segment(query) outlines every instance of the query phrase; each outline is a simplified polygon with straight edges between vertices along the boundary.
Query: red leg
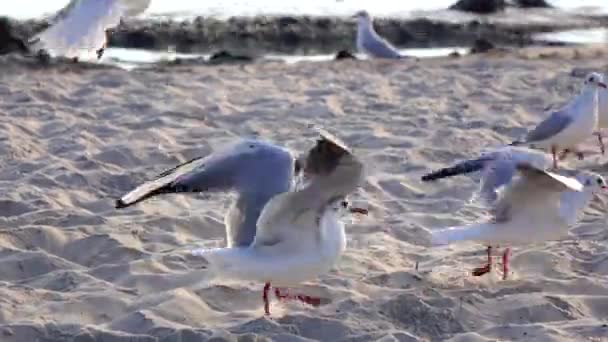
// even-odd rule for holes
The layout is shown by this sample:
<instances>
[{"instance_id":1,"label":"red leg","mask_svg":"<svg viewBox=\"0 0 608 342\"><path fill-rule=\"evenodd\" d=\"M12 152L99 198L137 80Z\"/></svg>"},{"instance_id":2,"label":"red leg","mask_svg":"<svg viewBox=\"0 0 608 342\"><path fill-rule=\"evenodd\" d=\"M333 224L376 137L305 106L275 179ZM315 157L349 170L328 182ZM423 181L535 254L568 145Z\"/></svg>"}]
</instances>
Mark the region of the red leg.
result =
<instances>
[{"instance_id":1,"label":"red leg","mask_svg":"<svg viewBox=\"0 0 608 342\"><path fill-rule=\"evenodd\" d=\"M579 160L583 160L584 158L584 154L576 148L570 148L572 149L567 149L563 150L562 154L560 154L559 160L564 160L567 155L567 154L571 153L571 152L575 154Z\"/></svg>"},{"instance_id":2,"label":"red leg","mask_svg":"<svg viewBox=\"0 0 608 342\"><path fill-rule=\"evenodd\" d=\"M284 292L286 293L281 293L281 289L280 288L276 288L274 289L275 295L279 300L284 300L289 299L289 295L287 291Z\"/></svg>"},{"instance_id":3,"label":"red leg","mask_svg":"<svg viewBox=\"0 0 608 342\"><path fill-rule=\"evenodd\" d=\"M557 147L553 146L551 146L551 153L553 156L553 168L556 169L557 169ZM564 150L564 155L563 153L562 158L565 158L568 153L568 150Z\"/></svg>"},{"instance_id":4,"label":"red leg","mask_svg":"<svg viewBox=\"0 0 608 342\"><path fill-rule=\"evenodd\" d=\"M506 248L503 253L502 259L503 263L503 280L506 280L508 276L509 272L509 262L510 252L510 248Z\"/></svg>"},{"instance_id":5,"label":"red leg","mask_svg":"<svg viewBox=\"0 0 608 342\"><path fill-rule=\"evenodd\" d=\"M299 294L293 295L290 294L286 291L282 293L280 288L275 288L275 294L278 299L283 300L297 300L313 306L316 307L320 305L321 303L321 298L304 295Z\"/></svg>"},{"instance_id":6,"label":"red leg","mask_svg":"<svg viewBox=\"0 0 608 342\"><path fill-rule=\"evenodd\" d=\"M558 166L557 163L557 150L555 146L552 146L551 149L552 154L553 158L553 165L556 170Z\"/></svg>"},{"instance_id":7,"label":"red leg","mask_svg":"<svg viewBox=\"0 0 608 342\"><path fill-rule=\"evenodd\" d=\"M266 283L263 290L263 297L265 313L266 315L270 315L270 305L268 295L271 285L270 283Z\"/></svg>"},{"instance_id":8,"label":"red leg","mask_svg":"<svg viewBox=\"0 0 608 342\"><path fill-rule=\"evenodd\" d=\"M593 134L596 135L598 139L599 147L600 145L600 150L603 156L605 153L605 146L603 142L603 138L602 133L599 129L598 131Z\"/></svg>"},{"instance_id":9,"label":"red leg","mask_svg":"<svg viewBox=\"0 0 608 342\"><path fill-rule=\"evenodd\" d=\"M488 256L487 264L481 267L476 268L472 271L473 276L481 276L490 272L492 267L492 247L488 245L487 252L487 258Z\"/></svg>"}]
</instances>

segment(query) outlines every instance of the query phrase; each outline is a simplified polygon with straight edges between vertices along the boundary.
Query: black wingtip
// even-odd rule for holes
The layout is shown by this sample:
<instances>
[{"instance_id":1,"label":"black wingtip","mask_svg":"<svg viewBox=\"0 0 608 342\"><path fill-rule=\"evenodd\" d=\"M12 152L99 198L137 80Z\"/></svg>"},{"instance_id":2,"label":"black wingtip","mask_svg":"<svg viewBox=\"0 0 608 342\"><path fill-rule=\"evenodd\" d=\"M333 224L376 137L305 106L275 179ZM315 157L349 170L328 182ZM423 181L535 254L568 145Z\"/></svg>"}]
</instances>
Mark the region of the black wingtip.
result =
<instances>
[{"instance_id":1,"label":"black wingtip","mask_svg":"<svg viewBox=\"0 0 608 342\"><path fill-rule=\"evenodd\" d=\"M125 203L122 199L119 199L115 201L115 209L120 209L128 207L129 205Z\"/></svg>"},{"instance_id":2,"label":"black wingtip","mask_svg":"<svg viewBox=\"0 0 608 342\"><path fill-rule=\"evenodd\" d=\"M484 166L484 159L480 159L464 161L452 167L445 168L426 174L421 177L421 180L425 182L432 181L453 176L458 175L474 172L481 170Z\"/></svg>"}]
</instances>

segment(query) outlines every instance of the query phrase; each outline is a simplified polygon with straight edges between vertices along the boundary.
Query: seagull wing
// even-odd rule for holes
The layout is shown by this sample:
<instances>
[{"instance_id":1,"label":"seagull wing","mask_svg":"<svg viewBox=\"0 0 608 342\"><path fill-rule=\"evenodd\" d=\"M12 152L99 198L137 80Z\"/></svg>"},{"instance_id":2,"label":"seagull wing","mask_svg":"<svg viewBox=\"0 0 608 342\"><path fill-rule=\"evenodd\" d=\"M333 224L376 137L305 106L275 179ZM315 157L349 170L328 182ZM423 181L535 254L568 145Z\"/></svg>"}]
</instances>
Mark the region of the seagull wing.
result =
<instances>
[{"instance_id":1,"label":"seagull wing","mask_svg":"<svg viewBox=\"0 0 608 342\"><path fill-rule=\"evenodd\" d=\"M559 111L552 112L552 114L544 120L539 123L535 128L526 135L525 140L526 143L532 143L544 141L550 139L554 136L561 132L565 129L572 123L573 119L566 111L562 110L557 110Z\"/></svg>"},{"instance_id":2,"label":"seagull wing","mask_svg":"<svg viewBox=\"0 0 608 342\"><path fill-rule=\"evenodd\" d=\"M54 55L58 55L70 58L75 57L92 58L97 50L105 46L106 42L106 30L118 26L122 17L139 14L147 8L150 2L149 0L74 0L65 7L56 18L56 22L40 34L36 35L32 41L33 47L38 50L43 49Z\"/></svg>"},{"instance_id":3,"label":"seagull wing","mask_svg":"<svg viewBox=\"0 0 608 342\"><path fill-rule=\"evenodd\" d=\"M369 36L362 40L361 44L363 48L371 55L375 57L381 58L398 59L403 57L399 52L392 44L382 37L375 32L370 32Z\"/></svg>"}]
</instances>

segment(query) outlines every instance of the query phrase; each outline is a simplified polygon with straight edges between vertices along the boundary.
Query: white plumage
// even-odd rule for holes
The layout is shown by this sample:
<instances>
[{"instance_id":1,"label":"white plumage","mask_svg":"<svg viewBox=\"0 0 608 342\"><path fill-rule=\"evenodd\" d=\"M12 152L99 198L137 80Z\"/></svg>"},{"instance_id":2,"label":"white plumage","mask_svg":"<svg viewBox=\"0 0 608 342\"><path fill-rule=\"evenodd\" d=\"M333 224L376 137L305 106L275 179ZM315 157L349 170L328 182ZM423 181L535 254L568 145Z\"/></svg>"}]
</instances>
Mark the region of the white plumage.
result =
<instances>
[{"instance_id":1,"label":"white plumage","mask_svg":"<svg viewBox=\"0 0 608 342\"><path fill-rule=\"evenodd\" d=\"M97 57L97 51L105 47L106 43L106 30L117 26L123 17L135 16L142 13L148 8L151 0L72 0L64 9L65 13L56 17L55 22L50 27L33 38L34 50L46 50L51 56L63 56L69 58L92 59Z\"/></svg>"}]
</instances>

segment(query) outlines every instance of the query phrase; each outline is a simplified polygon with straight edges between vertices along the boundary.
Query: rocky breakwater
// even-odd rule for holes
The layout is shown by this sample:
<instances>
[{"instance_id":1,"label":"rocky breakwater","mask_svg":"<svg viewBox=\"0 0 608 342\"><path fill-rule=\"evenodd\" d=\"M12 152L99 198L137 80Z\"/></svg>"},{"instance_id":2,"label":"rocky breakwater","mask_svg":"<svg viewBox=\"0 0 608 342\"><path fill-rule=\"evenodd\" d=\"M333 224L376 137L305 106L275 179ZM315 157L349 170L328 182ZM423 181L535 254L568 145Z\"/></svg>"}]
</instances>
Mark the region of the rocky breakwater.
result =
<instances>
[{"instance_id":1,"label":"rocky breakwater","mask_svg":"<svg viewBox=\"0 0 608 342\"><path fill-rule=\"evenodd\" d=\"M302 54L323 53L334 53L340 50L354 50L356 28L354 21L348 18L336 17L289 16L254 17L235 17L224 20L206 17L198 17L191 20L180 21L168 19L142 19L126 21L108 33L110 47L139 48L157 50L173 49L178 52L212 53L222 49L252 55L268 53ZM510 46L525 46L533 43L532 34L569 29L589 28L604 25L608 22L607 17L574 15L555 9L527 9L510 7L497 14L482 15L455 10L445 10L420 13L406 18L376 18L374 25L379 33L401 48L412 48L458 46L470 46L482 38L497 45ZM15 32L20 36L31 36L48 25L45 21L28 20L13 23Z\"/></svg>"}]
</instances>

